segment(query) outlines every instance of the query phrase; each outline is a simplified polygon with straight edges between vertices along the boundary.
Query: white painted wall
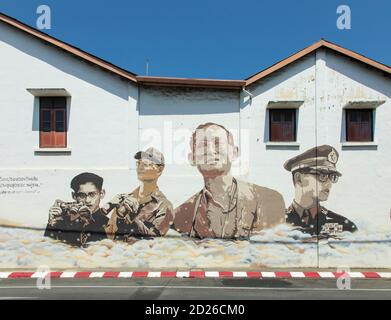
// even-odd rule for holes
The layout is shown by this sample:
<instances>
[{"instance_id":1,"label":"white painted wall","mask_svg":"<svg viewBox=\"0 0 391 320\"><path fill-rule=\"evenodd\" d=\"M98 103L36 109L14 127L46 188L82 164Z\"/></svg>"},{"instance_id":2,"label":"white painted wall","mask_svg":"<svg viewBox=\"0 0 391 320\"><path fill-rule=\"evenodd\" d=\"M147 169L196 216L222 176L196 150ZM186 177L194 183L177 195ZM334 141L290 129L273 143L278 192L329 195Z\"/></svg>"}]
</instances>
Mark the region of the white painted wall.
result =
<instances>
[{"instance_id":1,"label":"white painted wall","mask_svg":"<svg viewBox=\"0 0 391 320\"><path fill-rule=\"evenodd\" d=\"M72 177L84 171L101 172L106 181L105 185L110 189L109 194L123 191L131 179L135 180L129 169L134 169L134 162L130 158L138 149L138 114L136 109L138 88L109 73L81 61L70 55L7 26L1 24L0 33L0 125L1 129L0 140L0 177L15 177L36 176L39 180L40 188L32 188L40 194L0 195L0 218L27 225L42 226L46 223L48 208L55 199L70 195L69 183ZM72 96L68 102L69 122L68 145L72 150L71 155L36 155L33 150L39 146L39 100L26 91L27 88L65 88Z\"/></svg>"},{"instance_id":2,"label":"white painted wall","mask_svg":"<svg viewBox=\"0 0 391 320\"><path fill-rule=\"evenodd\" d=\"M293 200L294 192L291 175L283 169L283 163L289 158L317 145L328 144L334 146L340 154L338 167L344 175L333 188L329 201L323 204L328 208L350 218L364 228L371 221L372 227L386 228L390 230L391 226L389 213L391 208L391 203L388 199L391 181L391 173L389 163L391 156L391 142L388 137L391 127L391 107L389 99L391 95L391 81L379 72L330 51L318 50L316 54L311 55L256 83L248 90L255 95L251 103L247 95L243 94L241 112L241 128L251 130L250 148L251 152L248 179L256 183L278 189L283 195L287 205ZM362 146L355 148L342 148L345 127L343 119L343 107L351 100L385 100L385 103L376 109L375 130L375 141L378 145L377 150L372 146ZM303 105L299 108L297 142L301 145L297 148L288 144L281 147L268 148L267 139L268 125L266 119L268 102L274 100L304 100Z\"/></svg>"},{"instance_id":3,"label":"white painted wall","mask_svg":"<svg viewBox=\"0 0 391 320\"><path fill-rule=\"evenodd\" d=\"M391 80L380 72L329 51L325 55L326 62L324 75L323 90L318 109L318 143L334 145L340 154L340 160L338 164L343 176L335 187L329 202L329 206L342 214L351 217L364 227L367 222L372 228L384 228L391 232L390 210L391 206L390 196L391 184L391 170L389 165L391 157L391 142L389 138L391 130ZM378 147L364 146L353 148L343 148L342 144L345 140L345 121L343 107L351 100L369 100L386 101L375 110L375 142Z\"/></svg>"},{"instance_id":4,"label":"white painted wall","mask_svg":"<svg viewBox=\"0 0 391 320\"><path fill-rule=\"evenodd\" d=\"M314 121L315 117L315 55L310 55L266 79L259 81L247 89L254 95L252 102L246 94L242 93L242 103L240 115L242 130L250 133L249 153L248 179L260 185L276 189L282 193L287 205L292 201L294 195L291 176L283 167L284 162L295 155L316 145L315 134L316 130ZM269 146L267 142L269 126L267 109L270 101L299 101L303 101L298 112L297 140L299 147L288 143L281 146Z\"/></svg>"},{"instance_id":5,"label":"white painted wall","mask_svg":"<svg viewBox=\"0 0 391 320\"><path fill-rule=\"evenodd\" d=\"M180 205L194 194L203 188L203 180L197 169L189 165L187 156L190 151L190 140L192 132L201 124L212 122L223 125L239 137L239 91L221 90L210 90L189 88L185 89L153 87L149 88L142 88L140 94L140 149L145 149L152 145L164 153L166 160L166 169L159 182L160 188L172 202L175 207Z\"/></svg>"}]
</instances>

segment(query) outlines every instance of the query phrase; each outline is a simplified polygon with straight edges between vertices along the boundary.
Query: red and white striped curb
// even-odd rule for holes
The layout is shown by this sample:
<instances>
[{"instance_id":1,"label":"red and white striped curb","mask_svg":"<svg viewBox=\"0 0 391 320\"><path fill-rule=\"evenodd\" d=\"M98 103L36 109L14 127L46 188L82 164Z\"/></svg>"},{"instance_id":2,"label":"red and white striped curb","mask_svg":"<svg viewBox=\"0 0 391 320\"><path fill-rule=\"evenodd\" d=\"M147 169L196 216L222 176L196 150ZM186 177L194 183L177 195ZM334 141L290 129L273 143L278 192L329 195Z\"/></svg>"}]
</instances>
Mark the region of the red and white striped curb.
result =
<instances>
[{"instance_id":1,"label":"red and white striped curb","mask_svg":"<svg viewBox=\"0 0 391 320\"><path fill-rule=\"evenodd\" d=\"M247 272L227 271L223 272L205 271L171 272L167 271L159 272L84 272L0 272L0 279L26 279L43 278L50 274L50 278L72 278L76 279L87 278L256 278L260 279L265 278L297 278L316 279L333 278L335 279L345 275L351 278L363 278L368 279L387 278L391 278L391 272L349 272L345 273L331 272L261 272L251 271Z\"/></svg>"}]
</instances>

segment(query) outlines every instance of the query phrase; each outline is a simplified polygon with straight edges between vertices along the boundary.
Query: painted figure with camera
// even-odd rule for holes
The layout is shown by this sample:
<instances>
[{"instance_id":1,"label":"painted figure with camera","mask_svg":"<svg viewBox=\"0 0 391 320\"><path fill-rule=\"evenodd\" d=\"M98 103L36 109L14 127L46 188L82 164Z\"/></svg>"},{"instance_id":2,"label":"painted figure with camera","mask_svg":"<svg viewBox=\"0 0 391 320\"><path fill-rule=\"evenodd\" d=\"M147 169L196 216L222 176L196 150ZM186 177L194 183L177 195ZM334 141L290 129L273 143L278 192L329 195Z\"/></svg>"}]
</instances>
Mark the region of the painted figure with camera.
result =
<instances>
[{"instance_id":1,"label":"painted figure with camera","mask_svg":"<svg viewBox=\"0 0 391 320\"><path fill-rule=\"evenodd\" d=\"M159 189L157 183L159 178L163 172L165 165L163 153L152 147L147 150L138 152L135 156L137 168L137 174L140 184L132 193L118 195L111 200L109 204L113 209L107 232L111 239L129 242L134 241L133 237L153 237L166 235L174 220L172 204Z\"/></svg>"},{"instance_id":2,"label":"painted figure with camera","mask_svg":"<svg viewBox=\"0 0 391 320\"><path fill-rule=\"evenodd\" d=\"M76 246L83 246L88 243L102 240L107 238L105 229L109 220L105 215L104 211L100 207L101 200L105 195L105 191L103 188L103 178L93 173L83 173L72 179L71 186L73 190L72 195L74 202L65 202L57 199L54 204L50 209L49 214L49 220L44 235L53 239L62 241L68 244Z\"/></svg>"}]
</instances>

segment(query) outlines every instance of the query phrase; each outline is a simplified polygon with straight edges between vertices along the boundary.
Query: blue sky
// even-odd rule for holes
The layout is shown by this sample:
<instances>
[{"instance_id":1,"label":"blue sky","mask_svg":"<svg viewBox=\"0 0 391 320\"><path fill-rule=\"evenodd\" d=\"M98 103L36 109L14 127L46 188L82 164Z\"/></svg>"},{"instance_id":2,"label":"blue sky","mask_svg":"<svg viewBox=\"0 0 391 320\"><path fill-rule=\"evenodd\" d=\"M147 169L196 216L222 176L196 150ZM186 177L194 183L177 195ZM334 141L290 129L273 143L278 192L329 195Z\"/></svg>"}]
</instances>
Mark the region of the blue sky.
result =
<instances>
[{"instance_id":1,"label":"blue sky","mask_svg":"<svg viewBox=\"0 0 391 320\"><path fill-rule=\"evenodd\" d=\"M211 0L145 0L141 1L125 0L78 0L0 0L0 11L35 27L37 18L36 10L39 5L45 4L50 6L52 11L52 29L45 32L139 75L144 75L147 59L150 65L149 75L198 78L241 79L246 78L322 38L334 42L385 64L391 66L391 20L389 16L391 9L391 0L302 0L298 1L278 0L269 1L255 0L251 1ZM340 4L350 5L352 15L352 30L339 30L336 26L338 15L336 11Z\"/></svg>"}]
</instances>

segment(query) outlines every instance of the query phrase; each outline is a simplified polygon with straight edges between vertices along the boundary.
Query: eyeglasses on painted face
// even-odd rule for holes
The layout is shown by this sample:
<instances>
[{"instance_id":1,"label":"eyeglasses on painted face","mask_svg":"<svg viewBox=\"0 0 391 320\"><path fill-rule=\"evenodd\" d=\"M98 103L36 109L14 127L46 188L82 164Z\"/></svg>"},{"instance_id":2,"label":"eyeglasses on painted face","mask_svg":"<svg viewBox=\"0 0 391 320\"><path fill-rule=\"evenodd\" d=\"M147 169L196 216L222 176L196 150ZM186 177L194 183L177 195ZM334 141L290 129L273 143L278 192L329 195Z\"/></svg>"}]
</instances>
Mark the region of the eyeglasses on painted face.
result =
<instances>
[{"instance_id":1,"label":"eyeglasses on painted face","mask_svg":"<svg viewBox=\"0 0 391 320\"><path fill-rule=\"evenodd\" d=\"M89 196L90 199L95 199L99 194L99 192L95 192L85 193L79 192L75 194L76 197L82 200L86 200Z\"/></svg>"},{"instance_id":2,"label":"eyeglasses on painted face","mask_svg":"<svg viewBox=\"0 0 391 320\"><path fill-rule=\"evenodd\" d=\"M137 160L136 163L137 166L148 167L146 168L151 168L155 169L160 167L162 165L155 164L157 163L150 162L139 160Z\"/></svg>"},{"instance_id":3,"label":"eyeglasses on painted face","mask_svg":"<svg viewBox=\"0 0 391 320\"><path fill-rule=\"evenodd\" d=\"M329 180L333 183L337 183L339 178L339 175L336 173L332 172L332 173L321 171L311 171L313 170L304 173L306 173L316 175L317 178L319 182L325 182L328 180Z\"/></svg>"}]
</instances>

